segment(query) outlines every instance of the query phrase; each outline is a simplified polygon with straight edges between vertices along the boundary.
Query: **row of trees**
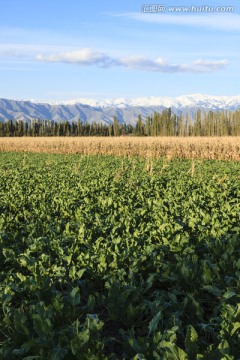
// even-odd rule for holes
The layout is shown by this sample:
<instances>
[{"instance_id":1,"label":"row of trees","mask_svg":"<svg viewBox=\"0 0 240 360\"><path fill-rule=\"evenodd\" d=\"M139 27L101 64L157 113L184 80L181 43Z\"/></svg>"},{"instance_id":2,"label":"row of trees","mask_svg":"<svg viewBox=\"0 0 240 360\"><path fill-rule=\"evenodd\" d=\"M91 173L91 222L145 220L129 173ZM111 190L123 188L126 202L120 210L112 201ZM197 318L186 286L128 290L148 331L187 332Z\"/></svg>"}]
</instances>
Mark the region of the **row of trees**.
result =
<instances>
[{"instance_id":1,"label":"row of trees","mask_svg":"<svg viewBox=\"0 0 240 360\"><path fill-rule=\"evenodd\" d=\"M4 123L0 122L0 137L7 136L17 137L26 136L34 136L32 137L41 136L92 136L96 135L107 136L109 135L109 126L101 123L98 124L94 123L90 124L86 123L82 123L80 120L77 122L62 121L56 122L58 121L44 120L34 119L29 121L15 120L8 120Z\"/></svg>"},{"instance_id":2,"label":"row of trees","mask_svg":"<svg viewBox=\"0 0 240 360\"><path fill-rule=\"evenodd\" d=\"M162 111L162 114L154 113L153 117L147 118L144 126L144 130L147 135L158 136L158 135L165 136L236 136L240 135L240 110L232 112L227 111L215 112L212 111L206 112L199 110L192 115L192 116L188 113L177 116L171 113L171 108L167 111ZM141 125L142 119L139 118L137 124L137 131L139 127L142 133Z\"/></svg>"},{"instance_id":3,"label":"row of trees","mask_svg":"<svg viewBox=\"0 0 240 360\"><path fill-rule=\"evenodd\" d=\"M47 120L41 120L35 119L30 121L14 120L9 120L5 122L0 122L0 137L9 136L13 136L17 137L24 136L118 136L125 135L148 136L236 136L240 136L240 109L232 112L227 111L215 112L212 111L206 112L199 110L192 116L188 113L179 116L172 113L171 108L164 110L160 113L154 112L154 114L144 119L139 115L135 126L120 123L115 116L111 124L93 123L81 122L80 118L78 122L61 121L59 122Z\"/></svg>"}]
</instances>

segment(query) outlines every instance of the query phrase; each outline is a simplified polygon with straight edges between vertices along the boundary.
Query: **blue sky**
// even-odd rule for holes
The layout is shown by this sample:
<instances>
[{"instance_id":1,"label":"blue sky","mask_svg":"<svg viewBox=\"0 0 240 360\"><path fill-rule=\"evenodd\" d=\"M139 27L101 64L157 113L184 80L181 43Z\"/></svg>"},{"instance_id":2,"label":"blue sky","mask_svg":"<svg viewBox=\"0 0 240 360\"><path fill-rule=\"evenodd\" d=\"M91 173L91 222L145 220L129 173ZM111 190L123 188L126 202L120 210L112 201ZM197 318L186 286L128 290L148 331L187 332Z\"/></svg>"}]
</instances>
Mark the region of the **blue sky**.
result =
<instances>
[{"instance_id":1,"label":"blue sky","mask_svg":"<svg viewBox=\"0 0 240 360\"><path fill-rule=\"evenodd\" d=\"M154 2L150 0L143 1L115 0L94 0L90 1L68 0L0 0L0 97L12 99L63 100L82 98L100 99L122 97L171 96L198 93L214 95L240 95L240 0L188 1L174 0ZM193 6L197 6L197 10L192 11L173 11L175 6ZM164 11L155 13L152 4L165 5ZM199 11L202 5L218 8L218 11L207 10ZM223 11L226 6L232 6L233 10Z\"/></svg>"}]
</instances>

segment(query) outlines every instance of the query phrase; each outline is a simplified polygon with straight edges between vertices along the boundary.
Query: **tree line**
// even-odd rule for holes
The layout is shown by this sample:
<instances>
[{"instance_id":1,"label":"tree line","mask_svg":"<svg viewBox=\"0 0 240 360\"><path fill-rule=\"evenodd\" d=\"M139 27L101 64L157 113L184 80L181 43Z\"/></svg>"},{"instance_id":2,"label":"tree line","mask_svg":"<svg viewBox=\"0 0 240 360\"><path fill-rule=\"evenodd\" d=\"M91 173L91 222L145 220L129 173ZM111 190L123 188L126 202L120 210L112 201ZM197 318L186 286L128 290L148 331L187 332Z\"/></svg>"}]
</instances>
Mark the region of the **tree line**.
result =
<instances>
[{"instance_id":1,"label":"tree line","mask_svg":"<svg viewBox=\"0 0 240 360\"><path fill-rule=\"evenodd\" d=\"M232 111L220 111L216 112L210 111L208 112L199 110L192 115L188 113L180 115L173 114L170 108L159 113L155 111L153 115L144 119L139 115L135 126L128 124L119 122L116 115L111 124L97 123L91 123L83 122L79 119L77 122L63 121L56 121L36 119L30 120L8 120L5 122L0 122L0 137L43 136L122 136L126 135L147 136L240 136L240 110Z\"/></svg>"}]
</instances>

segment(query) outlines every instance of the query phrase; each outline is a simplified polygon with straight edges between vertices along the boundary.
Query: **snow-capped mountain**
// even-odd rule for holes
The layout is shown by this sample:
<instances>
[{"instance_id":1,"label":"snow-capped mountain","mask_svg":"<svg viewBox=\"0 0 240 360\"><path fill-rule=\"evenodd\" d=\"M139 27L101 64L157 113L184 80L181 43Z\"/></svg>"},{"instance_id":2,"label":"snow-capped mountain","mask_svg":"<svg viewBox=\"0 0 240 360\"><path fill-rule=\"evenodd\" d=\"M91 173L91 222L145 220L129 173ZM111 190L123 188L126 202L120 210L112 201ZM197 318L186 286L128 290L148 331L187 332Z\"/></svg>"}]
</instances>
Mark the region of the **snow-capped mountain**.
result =
<instances>
[{"instance_id":1,"label":"snow-capped mountain","mask_svg":"<svg viewBox=\"0 0 240 360\"><path fill-rule=\"evenodd\" d=\"M184 95L176 97L162 97L164 96L156 97L152 96L148 97L132 98L120 98L100 100L89 99L81 98L73 100L64 101L60 102L49 102L49 104L54 105L72 105L81 104L88 105L92 107L98 107L102 108L111 107L123 108L128 107L137 107L135 106L145 107L158 106L180 108L179 109L187 107L205 107L211 109L228 109L234 107L240 107L240 96L213 96L201 94L193 94L191 95ZM35 103L39 103L38 101L28 100Z\"/></svg>"},{"instance_id":2,"label":"snow-capped mountain","mask_svg":"<svg viewBox=\"0 0 240 360\"><path fill-rule=\"evenodd\" d=\"M140 115L144 118L156 111L160 112L165 108L171 107L173 112L179 114L189 112L192 114L198 109L217 111L226 110L233 110L240 109L240 96L214 96L197 94L185 95L177 97L155 97L129 98L122 98L101 100L85 99L80 99L68 101L56 102L40 102L33 100L26 101L22 100L16 100L0 99L0 120L5 121L9 119L21 120L20 119L30 120L34 118L55 120L56 121L66 120L71 121L77 121L80 117L81 121L111 123L115 114L119 121L135 125L138 115Z\"/></svg>"}]
</instances>

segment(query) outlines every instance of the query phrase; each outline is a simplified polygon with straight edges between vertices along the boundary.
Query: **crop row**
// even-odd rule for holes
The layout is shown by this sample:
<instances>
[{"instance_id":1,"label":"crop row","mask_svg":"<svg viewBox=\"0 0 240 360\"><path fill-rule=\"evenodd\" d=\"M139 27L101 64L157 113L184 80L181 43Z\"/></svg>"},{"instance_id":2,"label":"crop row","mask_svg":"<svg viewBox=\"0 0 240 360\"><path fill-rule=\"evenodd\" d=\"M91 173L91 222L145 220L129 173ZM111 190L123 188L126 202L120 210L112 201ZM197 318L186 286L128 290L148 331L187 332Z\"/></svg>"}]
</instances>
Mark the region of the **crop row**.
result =
<instances>
[{"instance_id":1,"label":"crop row","mask_svg":"<svg viewBox=\"0 0 240 360\"><path fill-rule=\"evenodd\" d=\"M144 158L162 158L164 157L168 159L179 158L194 159L223 160L240 161L240 136L232 137L233 136L218 137L139 137L123 136L121 137L26 137L14 138L8 137L4 138L0 138L0 151L33 152L37 152L67 154L92 155L105 155L131 157L134 156L140 156Z\"/></svg>"}]
</instances>

